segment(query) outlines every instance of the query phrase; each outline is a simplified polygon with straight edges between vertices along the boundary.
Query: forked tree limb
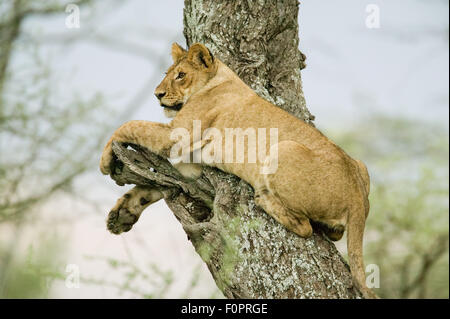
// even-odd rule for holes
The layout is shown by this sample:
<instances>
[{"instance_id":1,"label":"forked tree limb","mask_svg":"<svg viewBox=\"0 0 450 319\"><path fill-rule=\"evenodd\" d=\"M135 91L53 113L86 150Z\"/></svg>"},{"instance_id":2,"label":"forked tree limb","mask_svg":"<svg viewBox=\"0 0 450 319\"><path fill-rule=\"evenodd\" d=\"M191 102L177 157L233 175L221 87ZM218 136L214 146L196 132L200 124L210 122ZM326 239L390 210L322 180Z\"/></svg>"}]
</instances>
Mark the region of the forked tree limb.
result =
<instances>
[{"instance_id":1,"label":"forked tree limb","mask_svg":"<svg viewBox=\"0 0 450 319\"><path fill-rule=\"evenodd\" d=\"M131 184L158 187L164 194L166 202L183 227L188 237L207 266L221 291L229 298L356 298L362 295L354 288L348 266L332 243L319 233L315 233L310 239L302 239L276 222L261 209L255 206L251 186L234 176L210 167L203 167L203 174L199 179L191 180L185 178L166 160L137 145L128 146L113 142L113 149L117 158L113 166L112 178L119 184Z\"/></svg>"}]
</instances>

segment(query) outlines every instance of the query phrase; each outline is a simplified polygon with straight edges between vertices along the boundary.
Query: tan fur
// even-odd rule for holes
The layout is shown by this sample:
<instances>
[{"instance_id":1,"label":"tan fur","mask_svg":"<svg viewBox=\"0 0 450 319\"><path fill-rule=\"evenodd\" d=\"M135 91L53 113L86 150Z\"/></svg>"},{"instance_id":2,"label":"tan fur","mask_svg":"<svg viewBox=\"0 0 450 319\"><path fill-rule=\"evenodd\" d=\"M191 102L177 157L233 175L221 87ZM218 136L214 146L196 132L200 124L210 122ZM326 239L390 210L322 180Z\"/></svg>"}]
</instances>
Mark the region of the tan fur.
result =
<instances>
[{"instance_id":1,"label":"tan fur","mask_svg":"<svg viewBox=\"0 0 450 319\"><path fill-rule=\"evenodd\" d=\"M212 55L206 47L200 44L194 44L187 52L175 43L172 48L173 65L169 69L166 76L155 91L162 105L168 108L176 106L181 107L170 124L163 124L144 121L132 121L124 124L113 135L104 150L100 166L104 174L110 173L110 164L112 157L111 140L139 144L163 156L168 157L171 147L177 142L170 139L170 132L176 128L184 128L192 134L192 120L200 120L203 131L211 126L217 129L225 136L225 128L278 128L278 168L275 173L267 175L260 174L261 166L276 159L269 156L254 163L248 163L248 148L245 149L245 163L213 163L209 165L238 176L252 185L255 191L255 202L276 220L300 236L309 237L312 233L311 222L322 225L325 233L331 240L339 240L346 226L348 233L348 246L350 266L356 284L367 298L376 296L365 286L365 275L362 254L362 246L365 221L369 208L368 198L369 186L369 177L366 168L362 162L352 159L341 149L316 129L265 100L260 97L237 76L233 71ZM193 150L196 141L192 141L191 150ZM200 145L205 149L209 142ZM268 143L265 150L269 153Z\"/></svg>"}]
</instances>

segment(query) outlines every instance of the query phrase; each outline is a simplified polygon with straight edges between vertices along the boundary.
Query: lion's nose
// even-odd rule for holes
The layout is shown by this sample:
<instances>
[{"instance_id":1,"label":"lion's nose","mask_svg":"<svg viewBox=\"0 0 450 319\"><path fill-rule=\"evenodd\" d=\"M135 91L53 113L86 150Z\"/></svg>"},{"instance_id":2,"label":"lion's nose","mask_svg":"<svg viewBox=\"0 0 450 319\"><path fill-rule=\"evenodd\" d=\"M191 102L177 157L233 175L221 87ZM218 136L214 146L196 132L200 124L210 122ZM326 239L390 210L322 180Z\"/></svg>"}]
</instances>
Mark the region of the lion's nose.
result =
<instances>
[{"instance_id":1,"label":"lion's nose","mask_svg":"<svg viewBox=\"0 0 450 319\"><path fill-rule=\"evenodd\" d=\"M166 92L155 92L155 96L159 99L163 98L166 94Z\"/></svg>"}]
</instances>

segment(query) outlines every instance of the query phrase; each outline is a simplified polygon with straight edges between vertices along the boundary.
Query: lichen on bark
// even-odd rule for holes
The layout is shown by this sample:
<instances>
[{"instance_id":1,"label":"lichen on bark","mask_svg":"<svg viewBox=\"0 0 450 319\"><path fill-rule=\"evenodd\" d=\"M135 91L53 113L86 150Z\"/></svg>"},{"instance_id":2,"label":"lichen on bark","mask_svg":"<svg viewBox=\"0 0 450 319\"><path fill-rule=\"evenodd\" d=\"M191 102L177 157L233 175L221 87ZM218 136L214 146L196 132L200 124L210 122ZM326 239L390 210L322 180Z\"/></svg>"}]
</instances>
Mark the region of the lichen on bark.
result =
<instances>
[{"instance_id":1,"label":"lichen on bark","mask_svg":"<svg viewBox=\"0 0 450 319\"><path fill-rule=\"evenodd\" d=\"M298 1L232 1L222 0L192 1L186 0L184 12L184 34L188 46L196 42L204 43L226 64L232 69L251 87L261 96L307 122L312 122L314 118L307 109L302 89L300 70L305 67L305 57L298 49Z\"/></svg>"}]
</instances>

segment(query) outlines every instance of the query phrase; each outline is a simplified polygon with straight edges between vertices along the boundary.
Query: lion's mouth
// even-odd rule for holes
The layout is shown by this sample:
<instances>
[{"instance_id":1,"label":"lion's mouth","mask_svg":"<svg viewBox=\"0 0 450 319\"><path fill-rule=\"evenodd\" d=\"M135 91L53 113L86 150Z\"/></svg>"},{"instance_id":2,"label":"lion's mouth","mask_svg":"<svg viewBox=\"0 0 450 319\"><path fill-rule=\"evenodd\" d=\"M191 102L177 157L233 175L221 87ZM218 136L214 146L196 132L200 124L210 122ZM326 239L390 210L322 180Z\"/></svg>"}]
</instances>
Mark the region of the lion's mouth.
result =
<instances>
[{"instance_id":1,"label":"lion's mouth","mask_svg":"<svg viewBox=\"0 0 450 319\"><path fill-rule=\"evenodd\" d=\"M171 105L161 104L162 107L173 110L178 111L182 108L183 104L184 103L176 103L178 104Z\"/></svg>"}]
</instances>

